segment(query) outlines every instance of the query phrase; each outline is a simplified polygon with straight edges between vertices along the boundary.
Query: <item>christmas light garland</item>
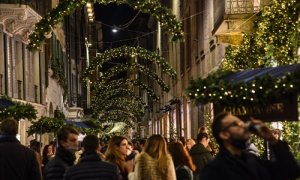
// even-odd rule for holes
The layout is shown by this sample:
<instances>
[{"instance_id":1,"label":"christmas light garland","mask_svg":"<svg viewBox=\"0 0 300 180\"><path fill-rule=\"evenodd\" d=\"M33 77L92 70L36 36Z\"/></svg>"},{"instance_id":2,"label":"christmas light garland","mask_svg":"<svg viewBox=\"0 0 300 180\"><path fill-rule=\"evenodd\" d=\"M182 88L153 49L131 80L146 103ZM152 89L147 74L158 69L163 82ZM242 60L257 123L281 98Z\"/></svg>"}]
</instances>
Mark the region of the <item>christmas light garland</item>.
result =
<instances>
[{"instance_id":1,"label":"christmas light garland","mask_svg":"<svg viewBox=\"0 0 300 180\"><path fill-rule=\"evenodd\" d=\"M132 124L133 122L137 122L139 121L139 117L134 116L131 112L126 111L122 110L110 110L112 111L108 111L102 114L99 114L99 118L98 119L102 122L115 122L113 123L119 122L123 122L128 124Z\"/></svg>"},{"instance_id":2,"label":"christmas light garland","mask_svg":"<svg viewBox=\"0 0 300 180\"><path fill-rule=\"evenodd\" d=\"M125 97L126 98L115 98L111 100L107 101L108 100L101 101L104 103L98 103L97 106L93 106L93 110L99 114L99 113L117 109L121 109L132 112L135 116L143 116L144 114L144 110L143 106L138 102L140 101L134 101L129 99Z\"/></svg>"},{"instance_id":3,"label":"christmas light garland","mask_svg":"<svg viewBox=\"0 0 300 180\"><path fill-rule=\"evenodd\" d=\"M123 46L116 48L107 50L102 53L98 54L96 58L93 59L89 67L86 71L87 75L93 75L93 72L99 67L101 68L105 62L107 62L112 59L115 58L120 58L124 56L134 57L138 56L138 58L152 62L157 65L161 66L163 72L164 72L170 75L170 77L174 80L176 80L177 76L177 74L175 70L170 66L165 58L154 52L148 51L148 50L141 47L136 47Z\"/></svg>"},{"instance_id":4,"label":"christmas light garland","mask_svg":"<svg viewBox=\"0 0 300 180\"><path fill-rule=\"evenodd\" d=\"M99 3L105 5L111 3L124 4L128 4L136 10L140 10L141 12L146 13L151 15L160 22L162 29L166 30L170 34L172 35L172 40L177 41L175 40L183 39L184 35L181 22L178 21L175 15L173 15L171 10L161 5L160 1L154 0L150 0L152 1L146 0L63 0L65 1L60 1L58 5L47 14L37 23L34 31L29 37L29 43L27 48L31 50L35 50L39 48L40 44L45 40L45 34L50 33L55 26L57 24L63 20L65 16L70 15L74 11L81 8L89 2L94 3Z\"/></svg>"},{"instance_id":5,"label":"christmas light garland","mask_svg":"<svg viewBox=\"0 0 300 180\"><path fill-rule=\"evenodd\" d=\"M96 103L91 103L96 106L98 102L104 100L102 101L107 101L112 99L115 98L125 97L129 97L137 101L145 107L147 106L145 102L142 98L138 96L131 90L123 88L120 88L116 89L111 89L106 91L100 92L99 92L91 99Z\"/></svg>"},{"instance_id":6,"label":"christmas light garland","mask_svg":"<svg viewBox=\"0 0 300 180\"><path fill-rule=\"evenodd\" d=\"M205 104L211 102L218 104L221 104L225 106L234 107L244 105L264 105L268 104L273 100L280 97L285 94L298 93L300 90L300 71L293 73L288 73L284 76L280 78L273 78L267 75L260 77L256 77L253 81L249 83L241 82L231 82L224 80L224 77L230 73L228 72L217 72L208 76L207 78L203 79L192 80L189 86L186 90L187 96L195 102Z\"/></svg>"},{"instance_id":7,"label":"christmas light garland","mask_svg":"<svg viewBox=\"0 0 300 180\"><path fill-rule=\"evenodd\" d=\"M134 70L134 69L144 73L158 83L161 87L163 91L167 92L170 90L169 86L165 84L163 80L155 73L148 68L142 65L135 63L131 62L133 63L127 63L119 65L117 65L111 68L107 71L103 73L99 74L99 77L100 81L108 81L113 77L117 75L122 72L130 70Z\"/></svg>"},{"instance_id":8,"label":"christmas light garland","mask_svg":"<svg viewBox=\"0 0 300 180\"><path fill-rule=\"evenodd\" d=\"M133 85L145 90L149 96L153 98L153 99L157 99L157 97L154 92L153 89L142 82L136 79L137 80L133 80L127 79L125 80L123 79L119 80L114 80L107 82L103 81L99 82L99 81L93 84L93 85L95 88L95 92L104 92L108 90L124 87L129 87L129 85Z\"/></svg>"},{"instance_id":9,"label":"christmas light garland","mask_svg":"<svg viewBox=\"0 0 300 180\"><path fill-rule=\"evenodd\" d=\"M222 64L222 69L231 70L240 70L274 66L274 64L278 65L293 64L300 61L299 55L297 54L299 46L299 38L300 20L299 16L300 8L299 2L295 0L271 0L269 5L265 6L261 12L257 14L257 18L254 23L256 28L254 33L250 34L244 34L243 41L240 46L229 46L226 50L225 59Z\"/></svg>"}]
</instances>

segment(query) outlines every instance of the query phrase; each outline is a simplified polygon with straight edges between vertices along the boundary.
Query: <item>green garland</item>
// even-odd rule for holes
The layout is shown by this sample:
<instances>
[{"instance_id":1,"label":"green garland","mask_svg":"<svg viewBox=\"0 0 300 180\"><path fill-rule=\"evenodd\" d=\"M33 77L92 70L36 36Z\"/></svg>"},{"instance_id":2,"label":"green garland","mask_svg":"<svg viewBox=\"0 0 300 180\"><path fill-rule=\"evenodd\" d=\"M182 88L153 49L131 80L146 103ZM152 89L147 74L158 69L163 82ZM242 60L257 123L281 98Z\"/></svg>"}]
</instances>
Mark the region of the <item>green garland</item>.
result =
<instances>
[{"instance_id":1,"label":"green garland","mask_svg":"<svg viewBox=\"0 0 300 180\"><path fill-rule=\"evenodd\" d=\"M104 63L114 58L120 58L123 56L128 56L133 57L137 56L142 59L147 60L161 66L162 70L166 73L170 75L170 77L174 80L176 80L177 76L177 74L175 70L168 64L166 59L158 54L154 52L148 51L148 50L141 47L136 47L122 46L117 48L111 49L109 49L98 55L92 62L86 72L87 76L92 76L95 70L102 67Z\"/></svg>"},{"instance_id":2,"label":"green garland","mask_svg":"<svg viewBox=\"0 0 300 180\"><path fill-rule=\"evenodd\" d=\"M189 87L186 90L187 95L195 102L205 104L210 102L214 102L214 103L232 107L244 105L258 105L262 106L268 104L273 100L280 97L285 94L298 93L300 92L300 71L293 73L288 73L283 77L274 79L267 75L260 77L256 77L251 83L237 82L230 82L223 79L229 72L223 72L218 71L204 79L191 80Z\"/></svg>"},{"instance_id":3,"label":"green garland","mask_svg":"<svg viewBox=\"0 0 300 180\"><path fill-rule=\"evenodd\" d=\"M114 98L124 97L128 97L134 99L135 101L139 101L139 103L143 105L146 109L147 106L143 99L135 94L132 90L127 89L123 88L120 88L116 89L112 89L105 91L96 93L94 97L91 100L95 102L95 105L97 105L97 103L103 100L104 101L108 101Z\"/></svg>"},{"instance_id":4,"label":"green garland","mask_svg":"<svg viewBox=\"0 0 300 180\"><path fill-rule=\"evenodd\" d=\"M129 125L140 120L139 117L134 116L131 112L122 110L111 110L99 115L100 116L99 119L101 122L123 122L129 124Z\"/></svg>"},{"instance_id":5,"label":"green garland","mask_svg":"<svg viewBox=\"0 0 300 180\"><path fill-rule=\"evenodd\" d=\"M64 17L70 14L77 9L81 8L89 2L93 3L108 4L110 3L125 4L131 5L135 10L139 10L144 13L151 14L155 18L161 23L161 27L173 36L171 40L177 41L175 40L183 39L183 33L181 24L172 13L172 11L166 7L162 6L158 0L150 0L152 1L146 0L63 0L65 1L60 1L56 8L53 9L36 24L35 30L29 37L29 43L27 48L31 50L35 50L39 48L40 44L45 40L45 34L49 33L54 28L56 24L62 21Z\"/></svg>"},{"instance_id":6,"label":"green garland","mask_svg":"<svg viewBox=\"0 0 300 180\"><path fill-rule=\"evenodd\" d=\"M230 46L226 49L225 60L222 67L223 69L232 70L238 70L263 67L268 67L275 63L279 65L290 64L299 62L299 57L297 53L299 45L300 20L299 15L300 9L300 5L299 1L293 0L271 0L270 4L264 7L261 13L258 14L255 23L256 30L252 35L245 34L241 46L233 47L235 46Z\"/></svg>"},{"instance_id":7,"label":"green garland","mask_svg":"<svg viewBox=\"0 0 300 180\"><path fill-rule=\"evenodd\" d=\"M41 117L38 121L32 122L32 123L27 132L28 134L28 136L35 134L55 133L56 132L61 128L66 126L70 126L74 128L80 132L80 133L87 134L97 134L100 132L104 131L105 129L103 125L101 125L99 121L92 119L87 120L82 123L86 124L89 128L84 128L75 126L71 124L71 125L66 123L64 120L65 119L55 118L45 117Z\"/></svg>"},{"instance_id":8,"label":"green garland","mask_svg":"<svg viewBox=\"0 0 300 180\"><path fill-rule=\"evenodd\" d=\"M108 81L113 77L122 72L126 71L130 69L136 69L143 73L147 75L158 83L161 87L163 91L168 92L170 89L168 85L166 85L164 81L155 73L148 68L142 65L135 63L127 63L125 64L117 65L111 68L107 71L105 73L101 73L98 78L102 81Z\"/></svg>"},{"instance_id":9,"label":"green garland","mask_svg":"<svg viewBox=\"0 0 300 180\"><path fill-rule=\"evenodd\" d=\"M59 59L59 58L55 58L51 60L51 66L50 68L52 69L53 73L51 77L51 78L56 79L58 83L62 88L64 91L64 97L66 97L68 92L68 87L65 76L64 75L64 66L62 60Z\"/></svg>"},{"instance_id":10,"label":"green garland","mask_svg":"<svg viewBox=\"0 0 300 180\"><path fill-rule=\"evenodd\" d=\"M66 126L66 124L63 119L54 118L46 117L42 117L37 121L32 122L32 124L29 128L27 132L29 137L31 135L32 135L36 133L38 134L42 134L46 133L55 132L60 128L64 126Z\"/></svg>"},{"instance_id":11,"label":"green garland","mask_svg":"<svg viewBox=\"0 0 300 180\"><path fill-rule=\"evenodd\" d=\"M17 120L24 119L32 120L37 118L37 110L30 104L23 104L19 102L14 102L15 104L14 106L10 106L4 109L0 110L0 120L7 118L13 118Z\"/></svg>"},{"instance_id":12,"label":"green garland","mask_svg":"<svg viewBox=\"0 0 300 180\"><path fill-rule=\"evenodd\" d=\"M125 79L127 80L120 79L122 80L114 80L107 82L101 82L99 81L95 83L93 83L93 87L95 87L95 91L98 92L105 92L109 90L119 88L128 87L131 85L133 85L145 90L148 94L148 95L154 99L157 99L157 97L152 88L149 87L142 82L136 79L137 80L133 80Z\"/></svg>"},{"instance_id":13,"label":"green garland","mask_svg":"<svg viewBox=\"0 0 300 180\"><path fill-rule=\"evenodd\" d=\"M132 112L135 116L143 116L144 114L144 110L145 109L141 108L141 104L138 103L138 101L133 101L127 98L115 98L109 101L105 101L107 102L105 103L98 104L98 106L93 106L93 109L94 111L99 113L109 111L111 110L120 109Z\"/></svg>"}]
</instances>

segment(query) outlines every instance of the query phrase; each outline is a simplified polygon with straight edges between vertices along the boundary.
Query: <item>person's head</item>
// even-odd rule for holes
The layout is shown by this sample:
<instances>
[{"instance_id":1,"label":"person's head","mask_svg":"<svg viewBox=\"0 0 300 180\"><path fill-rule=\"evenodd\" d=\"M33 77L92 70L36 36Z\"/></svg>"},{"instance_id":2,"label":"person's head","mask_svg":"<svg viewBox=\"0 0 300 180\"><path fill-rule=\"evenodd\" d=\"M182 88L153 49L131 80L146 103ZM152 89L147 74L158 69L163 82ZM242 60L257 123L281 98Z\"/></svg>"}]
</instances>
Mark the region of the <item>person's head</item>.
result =
<instances>
[{"instance_id":1,"label":"person's head","mask_svg":"<svg viewBox=\"0 0 300 180\"><path fill-rule=\"evenodd\" d=\"M15 120L10 118L6 118L8 119L5 119L1 122L0 127L0 134L10 135L15 136L18 132L18 122Z\"/></svg>"},{"instance_id":2,"label":"person's head","mask_svg":"<svg viewBox=\"0 0 300 180\"><path fill-rule=\"evenodd\" d=\"M39 153L40 153L41 149L42 143L37 141L38 140L33 139L35 140L31 140L30 143L30 149L31 149Z\"/></svg>"},{"instance_id":3,"label":"person's head","mask_svg":"<svg viewBox=\"0 0 300 180\"><path fill-rule=\"evenodd\" d=\"M179 141L181 142L183 146L186 146L186 141L185 137L181 136L180 138L179 136Z\"/></svg>"},{"instance_id":4,"label":"person's head","mask_svg":"<svg viewBox=\"0 0 300 180\"><path fill-rule=\"evenodd\" d=\"M196 169L195 165L194 165L192 160L189 154L182 144L179 142L173 142L169 144L168 148L173 160L175 167L186 165L187 166L193 171Z\"/></svg>"},{"instance_id":5,"label":"person's head","mask_svg":"<svg viewBox=\"0 0 300 180\"><path fill-rule=\"evenodd\" d=\"M61 147L68 150L73 153L78 150L78 135L79 135L78 131L71 127L64 127L60 129L59 129L57 133L57 139L59 147Z\"/></svg>"},{"instance_id":6,"label":"person's head","mask_svg":"<svg viewBox=\"0 0 300 180\"><path fill-rule=\"evenodd\" d=\"M281 137L281 130L279 129L273 129L272 132L273 135L278 141Z\"/></svg>"},{"instance_id":7,"label":"person's head","mask_svg":"<svg viewBox=\"0 0 300 180\"><path fill-rule=\"evenodd\" d=\"M201 126L198 130L198 135L200 133L204 133L208 134L208 130L207 127L203 126Z\"/></svg>"},{"instance_id":8,"label":"person's head","mask_svg":"<svg viewBox=\"0 0 300 180\"><path fill-rule=\"evenodd\" d=\"M207 147L209 143L210 140L208 134L206 133L199 133L197 136L197 142L203 144L204 147Z\"/></svg>"},{"instance_id":9,"label":"person's head","mask_svg":"<svg viewBox=\"0 0 300 180\"><path fill-rule=\"evenodd\" d=\"M186 143L186 147L188 151L195 145L195 141L192 139L187 139Z\"/></svg>"},{"instance_id":10,"label":"person's head","mask_svg":"<svg viewBox=\"0 0 300 180\"><path fill-rule=\"evenodd\" d=\"M160 135L152 135L146 142L144 149L144 151L154 158L156 159L160 159L160 157L166 154L167 154L167 147L165 139Z\"/></svg>"},{"instance_id":11,"label":"person's head","mask_svg":"<svg viewBox=\"0 0 300 180\"><path fill-rule=\"evenodd\" d=\"M50 156L54 154L53 149L53 145L49 144L47 145L45 145L43 149L42 156L45 157Z\"/></svg>"},{"instance_id":12,"label":"person's head","mask_svg":"<svg viewBox=\"0 0 300 180\"><path fill-rule=\"evenodd\" d=\"M247 146L247 142L249 139L251 135L249 131L247 129L245 124L242 120L228 112L224 112L219 114L214 118L214 120L212 124L212 131L213 135L220 146L225 146L223 145L229 144L239 149L245 149Z\"/></svg>"},{"instance_id":13,"label":"person's head","mask_svg":"<svg viewBox=\"0 0 300 180\"><path fill-rule=\"evenodd\" d=\"M96 152L98 150L99 146L99 140L97 136L93 135L89 135L85 136L85 137L82 142L82 147L83 147L85 152Z\"/></svg>"},{"instance_id":14,"label":"person's head","mask_svg":"<svg viewBox=\"0 0 300 180\"><path fill-rule=\"evenodd\" d=\"M142 151L144 148L146 141L146 139L142 139L140 140L139 141L139 149Z\"/></svg>"},{"instance_id":15,"label":"person's head","mask_svg":"<svg viewBox=\"0 0 300 180\"><path fill-rule=\"evenodd\" d=\"M167 159L170 158L171 158L169 153L168 152L167 148L167 144L164 138L160 135L153 135L147 139L145 146L143 151L149 155L154 159L158 160L158 168L162 171L160 172L165 173L167 164Z\"/></svg>"},{"instance_id":16,"label":"person's head","mask_svg":"<svg viewBox=\"0 0 300 180\"><path fill-rule=\"evenodd\" d=\"M132 152L134 149L133 144L130 140L129 142L128 140L127 151L126 155L129 156Z\"/></svg>"},{"instance_id":17,"label":"person's head","mask_svg":"<svg viewBox=\"0 0 300 180\"><path fill-rule=\"evenodd\" d=\"M125 168L125 164L124 166L127 150L128 141L125 137L119 136L114 136L109 140L107 149L105 153L106 159L108 161L117 165L123 171Z\"/></svg>"}]
</instances>

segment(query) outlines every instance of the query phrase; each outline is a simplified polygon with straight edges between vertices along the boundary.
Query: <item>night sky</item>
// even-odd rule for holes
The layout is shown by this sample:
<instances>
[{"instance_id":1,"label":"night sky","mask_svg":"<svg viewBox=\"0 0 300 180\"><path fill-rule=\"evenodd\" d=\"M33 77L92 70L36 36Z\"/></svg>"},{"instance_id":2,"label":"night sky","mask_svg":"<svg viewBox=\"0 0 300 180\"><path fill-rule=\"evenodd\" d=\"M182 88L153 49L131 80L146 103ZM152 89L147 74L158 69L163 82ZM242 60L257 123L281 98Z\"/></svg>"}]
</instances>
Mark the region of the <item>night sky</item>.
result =
<instances>
[{"instance_id":1,"label":"night sky","mask_svg":"<svg viewBox=\"0 0 300 180\"><path fill-rule=\"evenodd\" d=\"M112 27L108 26L121 26L127 23L131 20L137 15L138 11L133 10L133 8L128 5L124 4L120 5L115 4L103 5L95 4L95 20L104 23L103 28L104 48L108 48L111 46L116 47L125 44L130 45L134 45L136 40L126 41L122 41L126 39L131 39L139 36L148 31L147 25L149 17L147 14L139 13L136 19L132 23L129 27L120 30L116 33L112 33ZM131 32L133 31L139 31L137 32ZM109 42L113 42L112 44Z\"/></svg>"}]
</instances>

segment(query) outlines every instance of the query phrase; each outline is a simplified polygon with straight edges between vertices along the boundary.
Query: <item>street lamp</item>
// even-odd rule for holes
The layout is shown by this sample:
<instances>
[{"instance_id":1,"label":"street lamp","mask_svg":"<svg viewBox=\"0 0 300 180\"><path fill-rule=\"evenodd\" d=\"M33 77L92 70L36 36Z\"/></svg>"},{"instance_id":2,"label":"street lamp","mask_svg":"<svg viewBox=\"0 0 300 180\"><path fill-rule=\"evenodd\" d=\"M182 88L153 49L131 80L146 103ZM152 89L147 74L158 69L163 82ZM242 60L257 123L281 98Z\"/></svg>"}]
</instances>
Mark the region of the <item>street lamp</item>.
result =
<instances>
[{"instance_id":1,"label":"street lamp","mask_svg":"<svg viewBox=\"0 0 300 180\"><path fill-rule=\"evenodd\" d=\"M90 67L89 66L89 47L92 45L88 42L87 38L85 38L86 54L86 68ZM86 83L87 89L87 108L90 108L90 81L87 77L87 85Z\"/></svg>"},{"instance_id":2,"label":"street lamp","mask_svg":"<svg viewBox=\"0 0 300 180\"><path fill-rule=\"evenodd\" d=\"M112 30L113 33L117 33L118 31L118 29L115 25Z\"/></svg>"}]
</instances>

